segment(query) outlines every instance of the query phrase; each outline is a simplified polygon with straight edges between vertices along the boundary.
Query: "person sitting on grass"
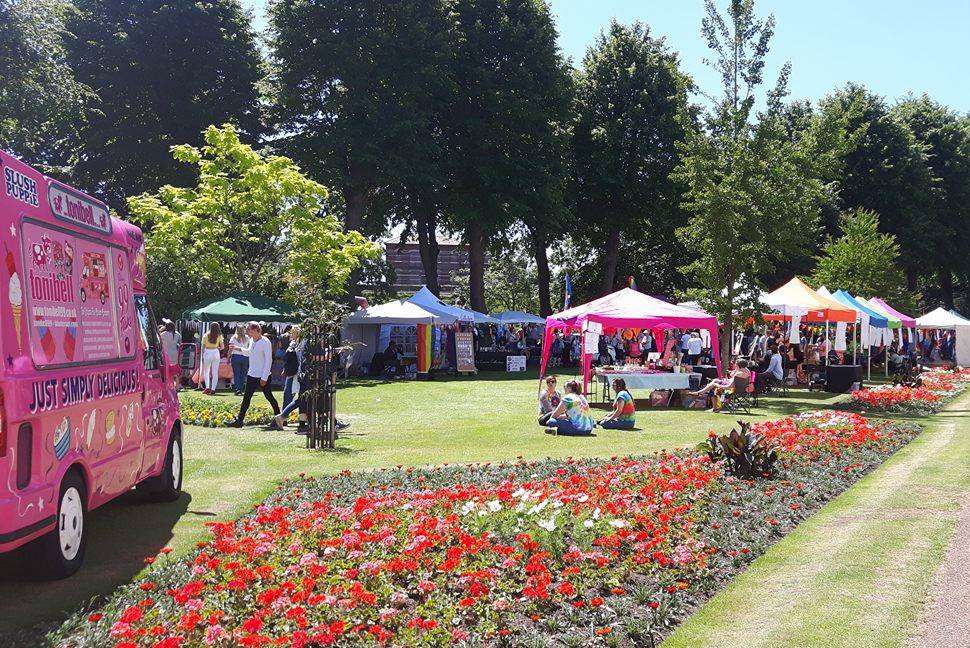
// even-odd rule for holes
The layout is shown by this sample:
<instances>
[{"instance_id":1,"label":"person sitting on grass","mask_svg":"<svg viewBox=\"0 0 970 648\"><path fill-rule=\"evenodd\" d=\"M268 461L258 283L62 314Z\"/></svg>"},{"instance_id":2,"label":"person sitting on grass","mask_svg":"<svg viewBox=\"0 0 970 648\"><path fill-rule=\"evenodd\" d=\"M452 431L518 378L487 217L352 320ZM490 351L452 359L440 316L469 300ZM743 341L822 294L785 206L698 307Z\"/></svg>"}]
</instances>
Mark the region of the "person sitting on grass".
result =
<instances>
[{"instance_id":1,"label":"person sitting on grass","mask_svg":"<svg viewBox=\"0 0 970 648\"><path fill-rule=\"evenodd\" d=\"M562 400L549 419L547 433L563 435L588 435L595 426L595 422L591 415L589 406L582 394L581 387L577 381L571 380L565 384L565 394Z\"/></svg>"},{"instance_id":2,"label":"person sitting on grass","mask_svg":"<svg viewBox=\"0 0 970 648\"><path fill-rule=\"evenodd\" d=\"M716 398L716 402L720 402L720 396L726 391L733 389L736 377L746 380L750 383L751 374L748 361L743 359L739 359L734 370L728 377L721 379L713 379L702 389L692 392L688 392L693 396L705 396L713 391Z\"/></svg>"},{"instance_id":3,"label":"person sitting on grass","mask_svg":"<svg viewBox=\"0 0 970 648\"><path fill-rule=\"evenodd\" d=\"M612 380L612 387L616 394L613 411L596 424L605 429L615 429L630 430L635 427L635 415L636 409L634 399L627 389L624 379L617 378Z\"/></svg>"},{"instance_id":4,"label":"person sitting on grass","mask_svg":"<svg viewBox=\"0 0 970 648\"><path fill-rule=\"evenodd\" d=\"M546 386L539 396L539 425L544 426L548 425L553 413L558 407L562 400L562 396L556 389L557 380L555 376L548 376L545 380Z\"/></svg>"}]
</instances>

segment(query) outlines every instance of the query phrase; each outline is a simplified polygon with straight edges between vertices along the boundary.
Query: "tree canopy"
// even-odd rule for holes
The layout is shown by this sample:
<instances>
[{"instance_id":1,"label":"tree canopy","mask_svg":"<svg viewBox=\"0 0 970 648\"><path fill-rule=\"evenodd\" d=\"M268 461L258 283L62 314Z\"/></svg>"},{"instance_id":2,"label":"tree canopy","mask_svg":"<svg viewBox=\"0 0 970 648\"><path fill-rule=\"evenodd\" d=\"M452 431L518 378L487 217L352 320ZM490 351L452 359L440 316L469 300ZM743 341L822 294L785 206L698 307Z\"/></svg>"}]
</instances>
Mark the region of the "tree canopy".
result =
<instances>
[{"instance_id":1,"label":"tree canopy","mask_svg":"<svg viewBox=\"0 0 970 648\"><path fill-rule=\"evenodd\" d=\"M817 260L817 265L811 277L816 285L825 285L833 289L843 289L854 295L878 296L894 304L899 308L910 309L915 303L913 296L907 289L905 276L898 264L900 247L894 235L880 232L878 214L862 208L843 214L840 220L841 236L837 238L829 236Z\"/></svg>"},{"instance_id":2,"label":"tree canopy","mask_svg":"<svg viewBox=\"0 0 970 648\"><path fill-rule=\"evenodd\" d=\"M664 40L651 37L647 26L637 22L628 27L614 21L587 53L577 77L576 120L572 142L573 170L572 176L578 232L594 246L602 249L602 293L614 291L622 239L649 248L672 246L674 228L682 222L681 205L682 187L671 174L681 159L677 145L694 126L687 96L692 81L679 70L677 56L666 47Z\"/></svg>"},{"instance_id":3,"label":"tree canopy","mask_svg":"<svg viewBox=\"0 0 970 648\"><path fill-rule=\"evenodd\" d=\"M703 31L715 56L713 64L722 74L724 87L704 130L688 131L677 176L686 186L684 207L691 216L679 232L690 252L691 261L682 268L692 279L695 287L685 293L703 304L733 331L733 326L759 312L760 278L772 272L777 262L792 255L803 254L816 235L821 204L827 200L828 189L821 177L820 160L815 156L809 132L792 137L772 110L761 116L756 126L750 122L756 91L762 83L762 71L774 25L774 18L756 19L753 2L732 2L723 17L711 0L707 0ZM768 94L769 105L777 107L787 75L786 65L774 90ZM730 333L721 344L731 339Z\"/></svg>"},{"instance_id":4,"label":"tree canopy","mask_svg":"<svg viewBox=\"0 0 970 648\"><path fill-rule=\"evenodd\" d=\"M280 156L263 156L241 141L237 129L227 124L220 128L210 126L204 133L205 146L198 148L184 144L173 148L173 158L194 168L198 181L191 187L164 186L156 192L131 198L128 205L134 218L149 229L146 241L146 253L159 264L165 264L190 280L203 285L223 286L270 295L282 295L297 305L313 306L325 296L341 296L348 276L363 260L375 256L377 248L356 231L345 231L337 218L326 209L327 188L305 176L290 159Z\"/></svg>"},{"instance_id":5,"label":"tree canopy","mask_svg":"<svg viewBox=\"0 0 970 648\"><path fill-rule=\"evenodd\" d=\"M0 147L50 172L62 171L74 158L72 145L76 143L76 131L82 121L81 112L84 101L89 98L88 89L76 80L67 62L64 44L64 19L72 10L70 4L61 0L0 0L0 132Z\"/></svg>"},{"instance_id":6,"label":"tree canopy","mask_svg":"<svg viewBox=\"0 0 970 648\"><path fill-rule=\"evenodd\" d=\"M242 133L252 136L260 132L259 97L256 85L263 72L252 26L237 0L179 1L75 0L77 11L70 13L66 23L68 61L78 81L92 89L79 136L83 151L75 166L74 179L81 187L100 196L116 209L124 209L125 199L168 183L189 181L188 170L172 162L169 147L186 143L199 143L199 133L211 124L234 123Z\"/></svg>"}]
</instances>

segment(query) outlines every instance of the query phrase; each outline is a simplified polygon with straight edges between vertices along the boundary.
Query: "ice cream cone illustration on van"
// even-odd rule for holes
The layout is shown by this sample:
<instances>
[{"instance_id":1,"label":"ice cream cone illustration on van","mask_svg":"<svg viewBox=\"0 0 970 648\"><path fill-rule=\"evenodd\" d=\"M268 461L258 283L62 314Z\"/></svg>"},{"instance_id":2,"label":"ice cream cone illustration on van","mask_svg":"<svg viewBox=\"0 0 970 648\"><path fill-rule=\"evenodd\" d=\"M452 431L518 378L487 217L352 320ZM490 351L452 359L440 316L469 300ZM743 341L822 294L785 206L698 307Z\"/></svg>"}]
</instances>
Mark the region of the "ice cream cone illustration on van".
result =
<instances>
[{"instance_id":1,"label":"ice cream cone illustration on van","mask_svg":"<svg viewBox=\"0 0 970 648\"><path fill-rule=\"evenodd\" d=\"M22 318L23 296L21 281L16 269L16 263L13 253L4 245L6 251L5 260L9 278L8 281L8 298L11 308L18 348L18 352L23 350L22 339Z\"/></svg>"}]
</instances>

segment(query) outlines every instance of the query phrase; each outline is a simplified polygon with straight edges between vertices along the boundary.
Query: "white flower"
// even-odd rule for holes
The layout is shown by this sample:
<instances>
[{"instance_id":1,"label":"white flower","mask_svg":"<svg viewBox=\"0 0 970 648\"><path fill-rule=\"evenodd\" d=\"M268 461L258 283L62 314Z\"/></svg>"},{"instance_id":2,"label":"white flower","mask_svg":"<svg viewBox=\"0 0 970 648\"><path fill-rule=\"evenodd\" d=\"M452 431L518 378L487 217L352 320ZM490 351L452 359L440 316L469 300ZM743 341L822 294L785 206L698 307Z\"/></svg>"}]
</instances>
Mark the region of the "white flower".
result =
<instances>
[{"instance_id":1,"label":"white flower","mask_svg":"<svg viewBox=\"0 0 970 648\"><path fill-rule=\"evenodd\" d=\"M623 520L619 519L615 519L610 521L610 525L614 527L615 528L621 528L626 526L628 524Z\"/></svg>"},{"instance_id":2,"label":"white flower","mask_svg":"<svg viewBox=\"0 0 970 648\"><path fill-rule=\"evenodd\" d=\"M594 520L598 520L600 518L601 512L600 508L598 507L592 512L592 517Z\"/></svg>"},{"instance_id":3,"label":"white flower","mask_svg":"<svg viewBox=\"0 0 970 648\"><path fill-rule=\"evenodd\" d=\"M588 529L593 527L594 523L593 520L588 519L583 522L584 527Z\"/></svg>"},{"instance_id":4,"label":"white flower","mask_svg":"<svg viewBox=\"0 0 970 648\"><path fill-rule=\"evenodd\" d=\"M556 523L554 515L547 520L541 521L536 522L538 526L551 532L556 529Z\"/></svg>"},{"instance_id":5,"label":"white flower","mask_svg":"<svg viewBox=\"0 0 970 648\"><path fill-rule=\"evenodd\" d=\"M490 512L497 512L502 509L502 504L497 500L490 500L486 505Z\"/></svg>"}]
</instances>

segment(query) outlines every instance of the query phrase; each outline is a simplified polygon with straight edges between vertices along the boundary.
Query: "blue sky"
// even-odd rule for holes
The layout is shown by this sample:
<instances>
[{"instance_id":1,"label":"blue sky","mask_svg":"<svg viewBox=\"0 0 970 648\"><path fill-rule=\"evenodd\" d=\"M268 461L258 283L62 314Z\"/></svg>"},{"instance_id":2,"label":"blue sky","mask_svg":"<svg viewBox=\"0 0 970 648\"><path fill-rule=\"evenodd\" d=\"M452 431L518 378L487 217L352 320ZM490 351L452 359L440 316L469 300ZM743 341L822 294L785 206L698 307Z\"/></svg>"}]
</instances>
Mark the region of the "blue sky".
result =
<instances>
[{"instance_id":1,"label":"blue sky","mask_svg":"<svg viewBox=\"0 0 970 648\"><path fill-rule=\"evenodd\" d=\"M780 0L757 3L758 15L775 14L778 24L768 61L767 78L772 85L778 69L787 59L793 64L790 86L792 98L816 100L848 81L860 82L892 101L909 93L924 93L962 113L970 109L970 0ZM613 17L622 22L642 21L649 25L654 36L665 36L669 47L679 53L683 67L706 92L718 91L718 77L701 62L708 52L699 32L703 9L703 0L551 0L563 52L578 66L586 50ZM244 5L253 9L259 29L265 26L263 11L268 0L242 0Z\"/></svg>"}]
</instances>

